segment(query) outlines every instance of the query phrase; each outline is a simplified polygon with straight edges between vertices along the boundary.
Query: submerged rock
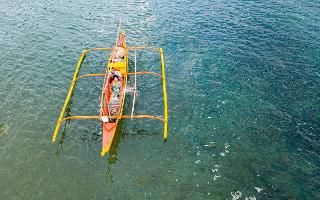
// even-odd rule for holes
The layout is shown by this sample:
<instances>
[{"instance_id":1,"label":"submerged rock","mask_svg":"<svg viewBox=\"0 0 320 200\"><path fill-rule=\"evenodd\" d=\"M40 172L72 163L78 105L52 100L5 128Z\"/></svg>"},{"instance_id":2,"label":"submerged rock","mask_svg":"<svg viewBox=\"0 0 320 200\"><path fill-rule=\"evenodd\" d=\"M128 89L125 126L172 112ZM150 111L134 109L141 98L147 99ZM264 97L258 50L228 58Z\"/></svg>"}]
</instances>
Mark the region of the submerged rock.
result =
<instances>
[{"instance_id":1,"label":"submerged rock","mask_svg":"<svg viewBox=\"0 0 320 200\"><path fill-rule=\"evenodd\" d=\"M0 137L6 136L9 132L9 126L4 124L0 124Z\"/></svg>"}]
</instances>

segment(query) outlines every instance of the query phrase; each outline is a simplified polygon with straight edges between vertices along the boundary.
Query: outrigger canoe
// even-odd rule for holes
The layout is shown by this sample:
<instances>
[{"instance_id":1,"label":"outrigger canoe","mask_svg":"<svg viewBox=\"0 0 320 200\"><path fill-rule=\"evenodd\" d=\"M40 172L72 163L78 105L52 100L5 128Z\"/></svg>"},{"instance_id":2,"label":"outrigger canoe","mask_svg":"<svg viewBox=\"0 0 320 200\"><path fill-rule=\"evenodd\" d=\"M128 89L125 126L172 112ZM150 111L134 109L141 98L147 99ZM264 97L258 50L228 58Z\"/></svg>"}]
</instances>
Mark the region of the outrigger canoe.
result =
<instances>
[{"instance_id":1,"label":"outrigger canoe","mask_svg":"<svg viewBox=\"0 0 320 200\"><path fill-rule=\"evenodd\" d=\"M126 45L125 34L121 34L119 38L115 48L110 57L107 66L107 76L104 82L104 87L102 91L102 99L103 99L101 112L100 116L121 116L125 99L125 90L127 83L128 61L128 54L125 49L126 49ZM116 117L116 119L105 117L102 120L102 128L103 132L102 139L102 145L101 156L103 156L110 150L115 134L117 126L119 120ZM118 101L115 106L111 104L113 104L112 99L112 91L111 87L112 81L116 75L119 80L120 84L120 88L119 97L116 97ZM123 56L117 57L118 52L122 52L119 54L123 54ZM115 109L112 114L111 109Z\"/></svg>"},{"instance_id":2,"label":"outrigger canoe","mask_svg":"<svg viewBox=\"0 0 320 200\"><path fill-rule=\"evenodd\" d=\"M105 156L111 147L116 133L118 123L120 119L141 119L146 118L158 120L163 122L163 140L166 141L168 136L168 111L166 86L165 65L163 52L162 48L150 47L145 46L141 47L127 47L126 42L126 35L120 32L121 22L119 24L115 45L113 48L93 48L85 50L82 53L77 64L75 72L65 101L56 124L52 138L52 142L55 142L61 125L64 121L69 120L92 119L100 120L102 124L102 141L101 156ZM134 91L133 106L131 115L122 115L126 95L126 91L128 76L135 75L135 86L136 84L136 75L152 75L160 77L163 91L163 107L164 109L163 116L159 116L144 114L134 115L134 109L135 93ZM65 111L70 101L77 79L88 77L94 77L92 76L104 77L104 82L102 88L102 94L100 100L100 111L99 115L93 116L84 115L78 116L71 116L65 117ZM159 52L160 58L161 74L156 72L148 71L136 71L136 55L135 58L135 72L128 72L128 51L137 51L139 50L150 50ZM102 74L97 73L78 76L82 64L87 54L87 53L94 51L111 51L106 68L106 72ZM116 96L114 94L113 83L116 76L119 82L120 88Z\"/></svg>"}]
</instances>

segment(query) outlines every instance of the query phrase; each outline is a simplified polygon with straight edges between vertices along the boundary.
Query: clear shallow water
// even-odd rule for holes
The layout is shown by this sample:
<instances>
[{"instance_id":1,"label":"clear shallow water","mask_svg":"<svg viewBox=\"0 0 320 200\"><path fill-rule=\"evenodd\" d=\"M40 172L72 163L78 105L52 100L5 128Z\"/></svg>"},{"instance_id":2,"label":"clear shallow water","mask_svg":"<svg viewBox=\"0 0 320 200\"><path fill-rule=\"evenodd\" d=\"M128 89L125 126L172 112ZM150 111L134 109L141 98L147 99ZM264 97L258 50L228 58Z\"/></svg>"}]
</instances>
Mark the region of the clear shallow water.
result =
<instances>
[{"instance_id":1,"label":"clear shallow water","mask_svg":"<svg viewBox=\"0 0 320 200\"><path fill-rule=\"evenodd\" d=\"M319 90L320 83L319 18L320 7L317 1L300 2L296 1L243 2L239 1L193 1L182 3L175 1L144 1L132 2L73 1L29 2L9 1L0 3L0 150L0 199L227 199L318 199L320 183L319 168L320 97ZM82 50L91 47L113 46L119 12L117 8L121 10L129 45L150 45L164 48L167 66L170 126L168 143L163 144L161 128L157 122L141 121L124 121L118 133L117 143L110 158L99 158L101 125L94 121L71 122L66 128L62 148L59 143L51 144L51 135L60 110L67 93L76 63ZM94 114L98 112L101 78L79 80L73 99L70 114ZM157 79L138 77L140 91L136 112L161 113L161 87L155 84ZM108 54L96 53L87 57L81 73L101 71ZM156 70L156 55L139 53L139 67ZM131 100L129 96L126 106L130 107Z\"/></svg>"}]
</instances>

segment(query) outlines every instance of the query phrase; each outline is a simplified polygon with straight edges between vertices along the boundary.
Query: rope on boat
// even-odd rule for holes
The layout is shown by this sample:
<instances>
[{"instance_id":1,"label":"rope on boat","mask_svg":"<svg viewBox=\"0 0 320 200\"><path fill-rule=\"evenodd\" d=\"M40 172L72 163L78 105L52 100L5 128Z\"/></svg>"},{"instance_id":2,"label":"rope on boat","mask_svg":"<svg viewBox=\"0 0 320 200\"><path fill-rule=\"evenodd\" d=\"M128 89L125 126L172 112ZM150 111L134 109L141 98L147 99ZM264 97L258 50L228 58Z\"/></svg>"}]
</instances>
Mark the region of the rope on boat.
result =
<instances>
[{"instance_id":1,"label":"rope on boat","mask_svg":"<svg viewBox=\"0 0 320 200\"><path fill-rule=\"evenodd\" d=\"M132 119L134 111L135 106L136 92L136 84L137 80L136 82L137 77L136 62L137 62L136 59L137 55L136 57L136 50L135 53L135 57L134 62L135 70L134 74L135 72L134 76L135 75L134 89L133 96L133 104L131 114L131 119Z\"/></svg>"}]
</instances>

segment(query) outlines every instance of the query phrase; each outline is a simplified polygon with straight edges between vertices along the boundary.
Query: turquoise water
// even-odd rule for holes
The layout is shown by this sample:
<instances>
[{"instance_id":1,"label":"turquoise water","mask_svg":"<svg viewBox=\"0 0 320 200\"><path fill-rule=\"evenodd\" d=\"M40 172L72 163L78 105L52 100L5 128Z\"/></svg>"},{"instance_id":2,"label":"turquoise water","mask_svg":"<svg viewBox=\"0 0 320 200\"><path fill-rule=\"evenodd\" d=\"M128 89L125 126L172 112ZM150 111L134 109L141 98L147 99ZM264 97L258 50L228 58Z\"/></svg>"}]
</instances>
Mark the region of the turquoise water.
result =
<instances>
[{"instance_id":1,"label":"turquoise water","mask_svg":"<svg viewBox=\"0 0 320 200\"><path fill-rule=\"evenodd\" d=\"M320 199L320 148L319 144L320 122L320 49L320 9L318 1L268 1L264 2L248 1L150 1L88 1L4 1L0 5L0 199ZM62 141L60 135L57 143L51 144L51 137L57 117L65 99L77 61L82 50L92 47L110 47L115 43L117 21L121 15L129 46L148 45L163 47L166 59L169 106L169 137L167 143L162 143L161 123L147 120L121 121L118 137L110 155L105 158L99 157L101 126L98 121L73 121L60 129L64 134ZM102 78L88 78L78 81L70 107L69 114L98 114ZM161 86L159 79L146 76L138 76L139 95L136 106L136 113L162 114ZM103 52L88 54L80 74L103 72L108 53ZM159 71L158 55L146 52L138 52L138 69ZM130 113L132 97L128 96L125 112Z\"/></svg>"}]
</instances>

